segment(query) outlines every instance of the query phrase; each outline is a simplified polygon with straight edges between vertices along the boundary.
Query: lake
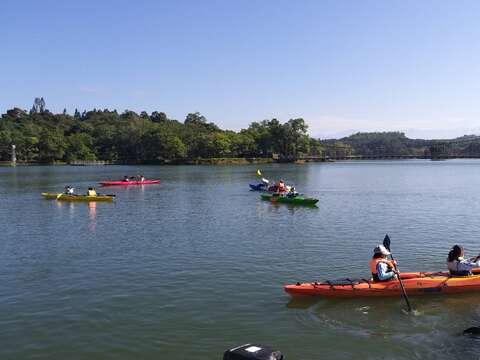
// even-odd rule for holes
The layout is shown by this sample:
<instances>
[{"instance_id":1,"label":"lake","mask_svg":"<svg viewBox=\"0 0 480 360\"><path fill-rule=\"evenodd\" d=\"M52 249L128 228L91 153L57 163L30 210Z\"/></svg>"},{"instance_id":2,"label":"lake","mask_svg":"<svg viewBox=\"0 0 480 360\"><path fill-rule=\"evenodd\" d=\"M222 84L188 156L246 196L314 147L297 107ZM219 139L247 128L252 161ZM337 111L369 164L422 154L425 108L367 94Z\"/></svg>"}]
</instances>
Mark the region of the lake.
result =
<instances>
[{"instance_id":1,"label":"lake","mask_svg":"<svg viewBox=\"0 0 480 360\"><path fill-rule=\"evenodd\" d=\"M284 179L303 193L320 199L317 208L272 205L259 199L259 194L248 190L248 183L257 181L256 166L115 166L93 167L43 166L0 168L0 214L2 234L0 240L0 359L220 359L227 348L249 342L268 344L282 351L288 360L335 359L477 359L480 342L460 335L463 329L480 323L480 293L447 297L435 296L411 298L412 303L419 313L415 316L405 314L402 298L292 301L281 286L288 283L346 277L367 277L372 250L388 232L392 240L392 249L402 271L444 270L447 253L453 244L464 244L468 257L480 252L480 160L427 161L412 160L262 165L262 172L270 179ZM117 194L115 203L71 203L43 200L40 192L61 192L65 185L73 185L80 193L101 180L122 178L134 174L161 180L161 184L138 187L109 187L98 191Z\"/></svg>"}]
</instances>

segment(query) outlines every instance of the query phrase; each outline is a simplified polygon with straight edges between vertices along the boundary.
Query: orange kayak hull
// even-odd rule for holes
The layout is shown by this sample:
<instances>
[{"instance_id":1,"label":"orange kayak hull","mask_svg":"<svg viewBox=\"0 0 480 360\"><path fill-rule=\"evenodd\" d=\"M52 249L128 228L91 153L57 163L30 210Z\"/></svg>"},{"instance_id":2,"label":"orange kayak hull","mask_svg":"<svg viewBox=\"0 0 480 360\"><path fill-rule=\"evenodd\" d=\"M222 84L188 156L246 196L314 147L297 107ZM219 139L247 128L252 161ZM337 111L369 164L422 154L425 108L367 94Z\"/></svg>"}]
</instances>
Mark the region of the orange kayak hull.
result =
<instances>
[{"instance_id":1,"label":"orange kayak hull","mask_svg":"<svg viewBox=\"0 0 480 360\"><path fill-rule=\"evenodd\" d=\"M284 290L290 295L294 297L301 296L318 296L338 298L373 297L379 297L400 296L402 293L398 279L385 282L373 282L369 280L359 280L346 284L333 281L329 282L298 283L284 286ZM480 274L462 277L452 277L444 272L439 272L435 273L402 273L402 281L408 295L449 294L453 294L480 291Z\"/></svg>"}]
</instances>

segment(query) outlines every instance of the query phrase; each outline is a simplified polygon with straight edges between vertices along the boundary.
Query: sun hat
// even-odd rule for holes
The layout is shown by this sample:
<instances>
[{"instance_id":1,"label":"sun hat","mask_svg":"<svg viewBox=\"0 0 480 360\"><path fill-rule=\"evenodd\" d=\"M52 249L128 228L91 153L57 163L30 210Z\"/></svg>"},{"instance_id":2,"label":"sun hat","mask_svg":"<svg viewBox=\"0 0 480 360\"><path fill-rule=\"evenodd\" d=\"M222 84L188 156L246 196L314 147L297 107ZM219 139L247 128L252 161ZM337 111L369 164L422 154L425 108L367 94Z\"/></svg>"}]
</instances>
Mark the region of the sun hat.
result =
<instances>
[{"instance_id":1,"label":"sun hat","mask_svg":"<svg viewBox=\"0 0 480 360\"><path fill-rule=\"evenodd\" d=\"M377 245L374 249L374 253L377 254L381 254L387 256L391 254L385 247L384 245Z\"/></svg>"}]
</instances>

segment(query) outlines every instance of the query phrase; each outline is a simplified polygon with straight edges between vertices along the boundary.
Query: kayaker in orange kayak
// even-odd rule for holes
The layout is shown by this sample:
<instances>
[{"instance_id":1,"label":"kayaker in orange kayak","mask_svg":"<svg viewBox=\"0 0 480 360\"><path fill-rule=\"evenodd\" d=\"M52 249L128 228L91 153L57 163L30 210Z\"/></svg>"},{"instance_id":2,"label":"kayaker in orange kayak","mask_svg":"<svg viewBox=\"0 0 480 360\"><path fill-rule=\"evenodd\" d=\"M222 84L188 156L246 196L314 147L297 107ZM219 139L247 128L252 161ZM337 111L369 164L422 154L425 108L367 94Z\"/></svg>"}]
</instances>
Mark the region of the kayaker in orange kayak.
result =
<instances>
[{"instance_id":1,"label":"kayaker in orange kayak","mask_svg":"<svg viewBox=\"0 0 480 360\"><path fill-rule=\"evenodd\" d=\"M449 271L451 275L456 276L467 276L472 275L472 269L480 267L480 255L469 259L464 259L464 250L462 246L458 245L454 245L450 251L447 258L447 266Z\"/></svg>"},{"instance_id":2,"label":"kayaker in orange kayak","mask_svg":"<svg viewBox=\"0 0 480 360\"><path fill-rule=\"evenodd\" d=\"M370 262L370 266L372 277L374 281L389 281L397 277L396 265L396 261L392 261L387 258L391 254L383 245L379 245L374 248L374 254Z\"/></svg>"}]
</instances>

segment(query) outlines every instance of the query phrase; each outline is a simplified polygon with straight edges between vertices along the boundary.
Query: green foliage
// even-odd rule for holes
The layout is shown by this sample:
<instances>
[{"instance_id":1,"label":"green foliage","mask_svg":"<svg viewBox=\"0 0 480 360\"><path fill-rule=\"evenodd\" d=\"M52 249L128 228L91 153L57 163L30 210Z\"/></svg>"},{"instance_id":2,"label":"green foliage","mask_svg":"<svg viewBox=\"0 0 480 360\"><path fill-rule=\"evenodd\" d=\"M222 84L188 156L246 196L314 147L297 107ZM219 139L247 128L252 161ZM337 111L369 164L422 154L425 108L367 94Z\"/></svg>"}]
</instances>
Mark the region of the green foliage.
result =
<instances>
[{"instance_id":1,"label":"green foliage","mask_svg":"<svg viewBox=\"0 0 480 360\"><path fill-rule=\"evenodd\" d=\"M359 133L337 140L321 140L310 138L307 133L308 126L302 118L291 119L284 124L275 119L251 123L249 127L238 132L222 130L199 113L189 113L183 122L171 119L163 112L137 113L127 110L120 114L115 110L94 110L81 112L76 109L73 117L65 111L59 114L53 114L49 111L28 113L22 109L13 108L0 117L0 160L11 160L11 145L15 144L19 161L51 162L55 161L96 160L136 162L164 160L199 159L234 157L275 157L287 161L309 156L340 158L352 155L373 156L393 156L404 155L427 156L439 158L450 156L465 156L480 157L480 137L471 135L449 140L432 140L410 139L400 132L385 132Z\"/></svg>"},{"instance_id":2,"label":"green foliage","mask_svg":"<svg viewBox=\"0 0 480 360\"><path fill-rule=\"evenodd\" d=\"M39 156L39 160L43 162L52 162L56 160L63 159L64 157L67 146L63 133L60 130L56 129L53 131L49 131L46 129L41 132L38 143Z\"/></svg>"},{"instance_id":3,"label":"green foliage","mask_svg":"<svg viewBox=\"0 0 480 360\"><path fill-rule=\"evenodd\" d=\"M79 160L91 161L96 160L96 156L92 150L93 140L89 134L85 133L74 133L66 138L67 147L66 152L66 160L70 162L72 161Z\"/></svg>"},{"instance_id":4,"label":"green foliage","mask_svg":"<svg viewBox=\"0 0 480 360\"><path fill-rule=\"evenodd\" d=\"M132 162L187 159L233 157L270 157L275 154L284 159L293 159L309 153L312 148L316 156L322 153L320 141L309 138L307 134L307 126L303 119L292 119L283 124L276 119L252 123L249 127L238 132L222 130L199 113L189 113L183 123L169 118L164 112L154 112L150 115L145 112L137 113L127 110L120 114L115 111L93 109L82 113L76 109L73 117L64 111L60 114L53 114L48 111L27 113L23 110L15 108L2 115L0 122L0 160L9 160L11 155L11 144L17 145L17 160L22 161L37 161L44 162L86 160L97 160Z\"/></svg>"},{"instance_id":5,"label":"green foliage","mask_svg":"<svg viewBox=\"0 0 480 360\"><path fill-rule=\"evenodd\" d=\"M373 132L371 133L358 133L345 138L341 139L342 143L349 145L354 149L354 154L366 156L378 156L401 155L423 155L428 142L424 140L415 140L407 138L403 132Z\"/></svg>"}]
</instances>

